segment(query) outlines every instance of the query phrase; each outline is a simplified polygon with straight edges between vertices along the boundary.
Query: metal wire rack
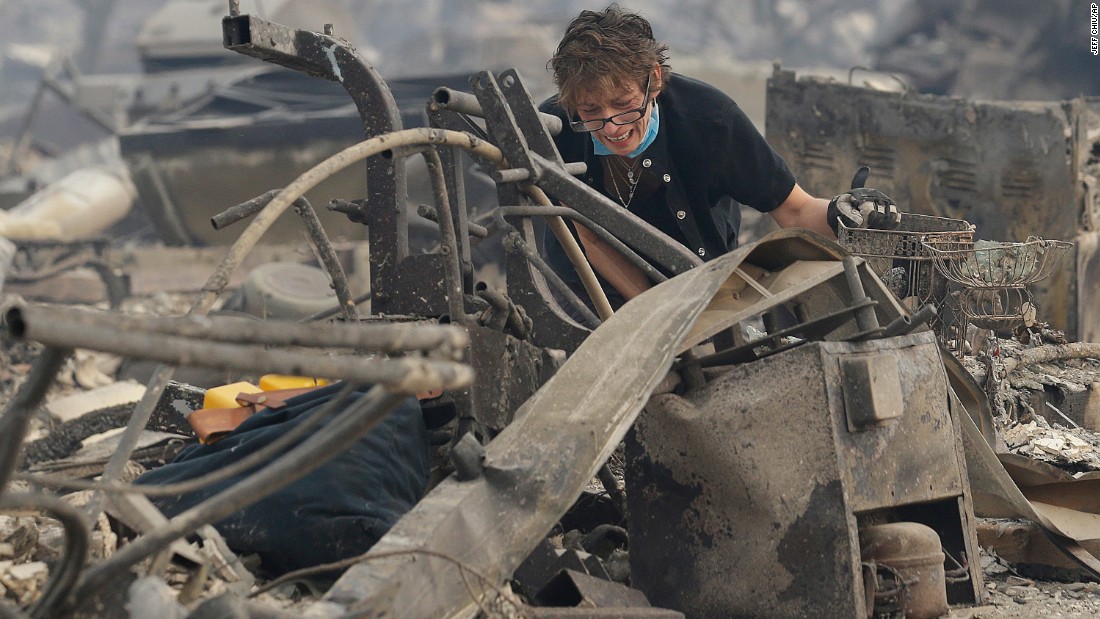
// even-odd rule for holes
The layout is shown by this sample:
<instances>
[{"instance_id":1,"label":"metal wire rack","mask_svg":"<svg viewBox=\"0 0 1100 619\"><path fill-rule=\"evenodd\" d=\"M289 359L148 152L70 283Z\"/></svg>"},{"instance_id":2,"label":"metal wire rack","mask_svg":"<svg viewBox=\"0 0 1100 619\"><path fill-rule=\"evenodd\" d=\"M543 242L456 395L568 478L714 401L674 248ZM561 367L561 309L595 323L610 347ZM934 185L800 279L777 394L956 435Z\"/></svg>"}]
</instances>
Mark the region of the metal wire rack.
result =
<instances>
[{"instance_id":1,"label":"metal wire rack","mask_svg":"<svg viewBox=\"0 0 1100 619\"><path fill-rule=\"evenodd\" d=\"M838 232L838 242L854 255L862 257L893 293L912 311L925 304L933 304L938 314L928 322L944 344L953 349L957 348L961 340L957 333L965 331L965 326L957 323L955 316L962 316L956 307L958 300L950 297L947 279L934 268L930 251L925 245L926 240L960 245L972 243L975 226L964 220L903 213L898 228L891 230L882 230L845 227L841 222Z\"/></svg>"},{"instance_id":2,"label":"metal wire rack","mask_svg":"<svg viewBox=\"0 0 1100 619\"><path fill-rule=\"evenodd\" d=\"M929 240L924 243L937 271L950 281L960 285L955 304L968 323L984 329L1008 329L1021 325L1030 325L1036 318L1036 310L1028 285L1050 276L1073 244L1068 242L1031 237L1024 243L987 241L963 243L940 240Z\"/></svg>"}]
</instances>

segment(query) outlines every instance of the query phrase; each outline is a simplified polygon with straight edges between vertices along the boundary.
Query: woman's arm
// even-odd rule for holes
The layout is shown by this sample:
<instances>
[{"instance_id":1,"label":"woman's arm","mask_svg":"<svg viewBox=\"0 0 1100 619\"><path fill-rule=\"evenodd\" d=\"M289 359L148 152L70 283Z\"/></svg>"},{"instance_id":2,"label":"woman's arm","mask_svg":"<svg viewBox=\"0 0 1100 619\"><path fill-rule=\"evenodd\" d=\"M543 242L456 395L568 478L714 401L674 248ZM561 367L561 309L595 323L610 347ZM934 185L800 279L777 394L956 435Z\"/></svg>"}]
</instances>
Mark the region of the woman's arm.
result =
<instances>
[{"instance_id":1,"label":"woman's arm","mask_svg":"<svg viewBox=\"0 0 1100 619\"><path fill-rule=\"evenodd\" d=\"M829 238L837 238L827 222L828 200L813 197L796 183L788 196L782 204L769 213L781 227L803 227L819 233Z\"/></svg>"}]
</instances>

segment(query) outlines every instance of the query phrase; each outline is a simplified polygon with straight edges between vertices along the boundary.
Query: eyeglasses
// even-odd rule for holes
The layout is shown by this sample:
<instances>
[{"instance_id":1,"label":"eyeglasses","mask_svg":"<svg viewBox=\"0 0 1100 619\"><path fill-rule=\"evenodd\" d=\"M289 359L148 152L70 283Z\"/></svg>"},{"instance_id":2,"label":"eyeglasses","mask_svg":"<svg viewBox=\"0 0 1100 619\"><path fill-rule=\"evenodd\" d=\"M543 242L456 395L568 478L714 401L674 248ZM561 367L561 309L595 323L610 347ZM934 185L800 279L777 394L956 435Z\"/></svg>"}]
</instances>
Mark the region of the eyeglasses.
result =
<instances>
[{"instance_id":1,"label":"eyeglasses","mask_svg":"<svg viewBox=\"0 0 1100 619\"><path fill-rule=\"evenodd\" d=\"M652 77L652 72L647 79L644 98L642 105L638 108L624 112L605 118L576 121L570 122L570 128L575 132L594 132L600 130L609 122L615 125L627 125L636 122L641 119L644 115L648 106L649 100L650 85Z\"/></svg>"}]
</instances>

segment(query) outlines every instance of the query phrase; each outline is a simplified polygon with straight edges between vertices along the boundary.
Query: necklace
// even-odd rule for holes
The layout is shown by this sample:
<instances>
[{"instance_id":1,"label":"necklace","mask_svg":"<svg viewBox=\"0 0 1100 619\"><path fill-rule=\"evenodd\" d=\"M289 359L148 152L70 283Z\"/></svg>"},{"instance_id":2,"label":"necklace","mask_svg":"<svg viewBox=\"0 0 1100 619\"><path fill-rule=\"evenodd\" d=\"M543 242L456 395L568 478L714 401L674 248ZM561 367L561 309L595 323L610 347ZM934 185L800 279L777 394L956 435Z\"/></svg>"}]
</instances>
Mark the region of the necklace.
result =
<instances>
[{"instance_id":1,"label":"necklace","mask_svg":"<svg viewBox=\"0 0 1100 619\"><path fill-rule=\"evenodd\" d=\"M628 165L622 157L618 157L616 158L625 170L628 182L632 185L636 185L638 181L635 176L635 173L638 167L639 160L635 159Z\"/></svg>"},{"instance_id":2,"label":"necklace","mask_svg":"<svg viewBox=\"0 0 1100 619\"><path fill-rule=\"evenodd\" d=\"M620 202L625 208L629 208L636 191L639 179L635 174L638 163L636 159L632 164L627 164L621 159L613 156L612 161L618 160L625 174L628 189L625 201L618 185L615 175L614 164L608 166L613 188Z\"/></svg>"}]
</instances>

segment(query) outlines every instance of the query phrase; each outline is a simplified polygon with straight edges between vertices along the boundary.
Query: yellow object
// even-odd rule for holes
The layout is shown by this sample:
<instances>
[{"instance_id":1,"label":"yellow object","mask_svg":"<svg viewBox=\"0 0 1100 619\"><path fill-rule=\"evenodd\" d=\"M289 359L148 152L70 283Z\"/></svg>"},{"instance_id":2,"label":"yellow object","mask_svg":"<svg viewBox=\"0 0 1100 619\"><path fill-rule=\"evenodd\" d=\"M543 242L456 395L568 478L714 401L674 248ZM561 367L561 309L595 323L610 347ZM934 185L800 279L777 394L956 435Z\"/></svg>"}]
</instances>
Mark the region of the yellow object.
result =
<instances>
[{"instance_id":1,"label":"yellow object","mask_svg":"<svg viewBox=\"0 0 1100 619\"><path fill-rule=\"evenodd\" d=\"M240 393L257 393L264 390L250 382L239 382L207 389L204 396L203 409L220 408L233 408L241 406L236 400L236 396Z\"/></svg>"},{"instance_id":2,"label":"yellow object","mask_svg":"<svg viewBox=\"0 0 1100 619\"><path fill-rule=\"evenodd\" d=\"M317 386L324 386L330 384L328 380L314 377L268 374L261 377L259 381L260 389L264 391L270 391L288 389L293 389Z\"/></svg>"}]
</instances>

